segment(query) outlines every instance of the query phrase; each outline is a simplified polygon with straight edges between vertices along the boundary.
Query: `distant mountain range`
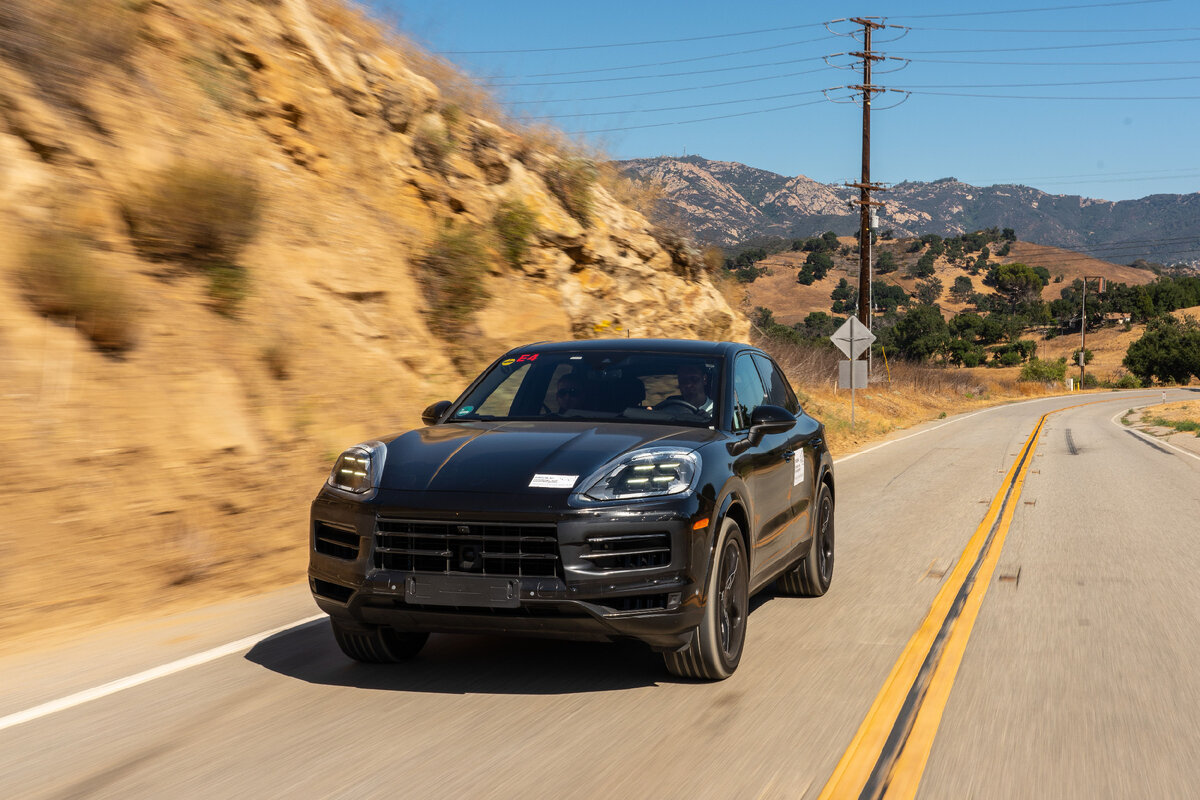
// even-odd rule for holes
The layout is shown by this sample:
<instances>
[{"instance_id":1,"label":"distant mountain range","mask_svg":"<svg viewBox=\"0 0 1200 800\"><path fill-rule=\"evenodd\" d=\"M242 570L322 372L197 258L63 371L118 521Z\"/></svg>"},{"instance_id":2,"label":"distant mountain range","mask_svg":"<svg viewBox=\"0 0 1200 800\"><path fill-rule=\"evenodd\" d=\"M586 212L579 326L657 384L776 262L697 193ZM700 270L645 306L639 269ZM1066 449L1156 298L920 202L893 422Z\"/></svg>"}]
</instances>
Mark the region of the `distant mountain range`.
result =
<instances>
[{"instance_id":1,"label":"distant mountain range","mask_svg":"<svg viewBox=\"0 0 1200 800\"><path fill-rule=\"evenodd\" d=\"M897 237L932 233L947 236L992 227L1013 228L1022 240L1079 250L1106 260L1127 264L1139 258L1166 264L1200 262L1200 194L1158 194L1135 200L1111 202L1070 195L1053 195L1022 185L973 186L949 177L931 182L902 182L874 196L885 204L879 210L879 230L892 229ZM698 156L635 159L614 162L629 177L659 182L664 189L663 211L680 219L701 241L732 247L766 237L804 237L827 230L850 235L858 230L858 211L847 202L859 195L856 189L819 183L804 176L788 177L734 162L714 161Z\"/></svg>"}]
</instances>

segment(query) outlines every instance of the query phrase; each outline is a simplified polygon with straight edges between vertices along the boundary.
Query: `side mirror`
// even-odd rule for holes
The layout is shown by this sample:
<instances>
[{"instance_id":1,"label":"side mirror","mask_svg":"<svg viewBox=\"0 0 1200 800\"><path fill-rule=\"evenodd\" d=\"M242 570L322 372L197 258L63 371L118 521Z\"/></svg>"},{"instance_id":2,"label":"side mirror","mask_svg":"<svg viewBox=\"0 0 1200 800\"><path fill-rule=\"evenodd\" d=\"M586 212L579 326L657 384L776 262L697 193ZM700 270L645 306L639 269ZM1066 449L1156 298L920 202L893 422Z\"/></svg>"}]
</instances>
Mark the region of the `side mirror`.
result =
<instances>
[{"instance_id":1,"label":"side mirror","mask_svg":"<svg viewBox=\"0 0 1200 800\"><path fill-rule=\"evenodd\" d=\"M785 432L791 429L797 422L797 418L784 408L772 405L763 405L755 408L751 415L751 424L747 435L727 446L731 455L737 455L758 444L765 435Z\"/></svg>"},{"instance_id":2,"label":"side mirror","mask_svg":"<svg viewBox=\"0 0 1200 800\"><path fill-rule=\"evenodd\" d=\"M422 420L425 425L433 425L437 424L444 414L454 404L450 401L446 400L441 400L427 407L422 413Z\"/></svg>"},{"instance_id":3,"label":"side mirror","mask_svg":"<svg viewBox=\"0 0 1200 800\"><path fill-rule=\"evenodd\" d=\"M751 415L751 436L786 432L796 424L797 419L792 413L781 407L773 405L761 405L754 409Z\"/></svg>"}]
</instances>

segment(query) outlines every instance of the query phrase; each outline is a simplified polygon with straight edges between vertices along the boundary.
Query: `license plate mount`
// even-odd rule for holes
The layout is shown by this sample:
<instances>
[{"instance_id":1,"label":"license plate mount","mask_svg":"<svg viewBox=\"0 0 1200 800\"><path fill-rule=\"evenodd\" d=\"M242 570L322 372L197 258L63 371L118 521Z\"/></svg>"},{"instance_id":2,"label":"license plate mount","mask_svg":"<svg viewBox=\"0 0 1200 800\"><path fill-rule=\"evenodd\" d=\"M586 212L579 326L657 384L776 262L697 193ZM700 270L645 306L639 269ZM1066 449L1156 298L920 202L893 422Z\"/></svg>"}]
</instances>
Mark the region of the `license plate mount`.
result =
<instances>
[{"instance_id":1,"label":"license plate mount","mask_svg":"<svg viewBox=\"0 0 1200 800\"><path fill-rule=\"evenodd\" d=\"M480 608L520 608L520 580L516 578L503 578L467 575L422 575L408 577L405 582L405 601L410 604Z\"/></svg>"}]
</instances>

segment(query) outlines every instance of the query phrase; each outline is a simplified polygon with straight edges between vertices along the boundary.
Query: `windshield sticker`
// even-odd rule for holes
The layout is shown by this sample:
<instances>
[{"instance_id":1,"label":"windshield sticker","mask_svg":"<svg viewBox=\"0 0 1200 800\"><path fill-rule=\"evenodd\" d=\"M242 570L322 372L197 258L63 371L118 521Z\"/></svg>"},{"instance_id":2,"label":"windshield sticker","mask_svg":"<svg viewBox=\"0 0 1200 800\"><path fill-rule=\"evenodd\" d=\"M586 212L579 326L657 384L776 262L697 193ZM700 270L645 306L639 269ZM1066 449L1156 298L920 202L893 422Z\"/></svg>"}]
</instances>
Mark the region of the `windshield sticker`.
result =
<instances>
[{"instance_id":1,"label":"windshield sticker","mask_svg":"<svg viewBox=\"0 0 1200 800\"><path fill-rule=\"evenodd\" d=\"M517 359L511 358L502 361L501 364L504 366L509 366L515 363Z\"/></svg>"},{"instance_id":2,"label":"windshield sticker","mask_svg":"<svg viewBox=\"0 0 1200 800\"><path fill-rule=\"evenodd\" d=\"M572 488L580 476L576 475L535 474L529 484L530 488Z\"/></svg>"},{"instance_id":3,"label":"windshield sticker","mask_svg":"<svg viewBox=\"0 0 1200 800\"><path fill-rule=\"evenodd\" d=\"M793 479L794 485L799 485L804 481L805 469L805 459L803 453L797 453L794 460L794 470Z\"/></svg>"},{"instance_id":4,"label":"windshield sticker","mask_svg":"<svg viewBox=\"0 0 1200 800\"><path fill-rule=\"evenodd\" d=\"M474 410L474 406L464 406L457 412L457 416L464 416L470 413Z\"/></svg>"},{"instance_id":5,"label":"windshield sticker","mask_svg":"<svg viewBox=\"0 0 1200 800\"><path fill-rule=\"evenodd\" d=\"M524 354L516 358L516 362L530 362L535 361L538 357L539 353L535 353L531 354Z\"/></svg>"}]
</instances>

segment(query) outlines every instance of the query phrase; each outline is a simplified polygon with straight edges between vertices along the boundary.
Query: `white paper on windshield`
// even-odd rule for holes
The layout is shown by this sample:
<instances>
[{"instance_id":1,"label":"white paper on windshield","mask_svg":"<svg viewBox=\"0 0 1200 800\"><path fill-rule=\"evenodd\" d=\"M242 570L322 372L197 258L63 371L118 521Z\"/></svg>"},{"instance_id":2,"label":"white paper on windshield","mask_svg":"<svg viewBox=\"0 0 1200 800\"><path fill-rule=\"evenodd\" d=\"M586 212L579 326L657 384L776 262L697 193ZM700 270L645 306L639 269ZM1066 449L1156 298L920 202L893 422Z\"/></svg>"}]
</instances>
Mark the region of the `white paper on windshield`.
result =
<instances>
[{"instance_id":1,"label":"white paper on windshield","mask_svg":"<svg viewBox=\"0 0 1200 800\"><path fill-rule=\"evenodd\" d=\"M529 484L530 488L572 488L578 479L579 475L535 474Z\"/></svg>"},{"instance_id":2,"label":"white paper on windshield","mask_svg":"<svg viewBox=\"0 0 1200 800\"><path fill-rule=\"evenodd\" d=\"M794 485L799 485L804 481L805 469L805 459L803 453L797 453L794 458L794 470L793 479Z\"/></svg>"}]
</instances>

